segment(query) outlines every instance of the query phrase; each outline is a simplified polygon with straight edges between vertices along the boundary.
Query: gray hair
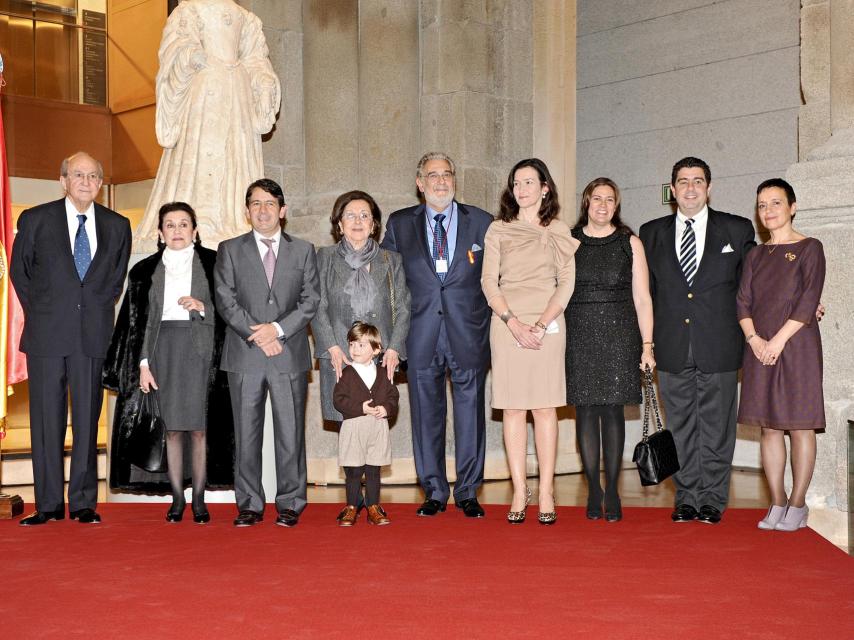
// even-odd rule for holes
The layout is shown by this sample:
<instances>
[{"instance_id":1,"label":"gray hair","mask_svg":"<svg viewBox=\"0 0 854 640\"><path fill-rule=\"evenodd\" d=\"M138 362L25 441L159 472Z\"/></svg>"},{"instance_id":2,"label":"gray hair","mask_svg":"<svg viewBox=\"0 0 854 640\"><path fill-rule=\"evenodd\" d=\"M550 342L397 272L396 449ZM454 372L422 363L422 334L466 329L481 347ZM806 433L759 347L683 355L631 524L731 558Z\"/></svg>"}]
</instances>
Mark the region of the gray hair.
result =
<instances>
[{"instance_id":1,"label":"gray hair","mask_svg":"<svg viewBox=\"0 0 854 640\"><path fill-rule=\"evenodd\" d=\"M68 167L71 161L78 157L86 157L92 160L97 166L97 171L99 180L103 180L103 176L104 174L102 164L96 159L89 154L83 151L79 151L62 160L60 171L61 176L67 178L68 176Z\"/></svg>"},{"instance_id":2,"label":"gray hair","mask_svg":"<svg viewBox=\"0 0 854 640\"><path fill-rule=\"evenodd\" d=\"M448 155L442 152L428 152L422 156L418 163L417 170L417 174L419 177L423 177L422 171L424 166L428 161L435 160L441 160L446 161L449 165L452 173L456 175L455 163Z\"/></svg>"}]
</instances>

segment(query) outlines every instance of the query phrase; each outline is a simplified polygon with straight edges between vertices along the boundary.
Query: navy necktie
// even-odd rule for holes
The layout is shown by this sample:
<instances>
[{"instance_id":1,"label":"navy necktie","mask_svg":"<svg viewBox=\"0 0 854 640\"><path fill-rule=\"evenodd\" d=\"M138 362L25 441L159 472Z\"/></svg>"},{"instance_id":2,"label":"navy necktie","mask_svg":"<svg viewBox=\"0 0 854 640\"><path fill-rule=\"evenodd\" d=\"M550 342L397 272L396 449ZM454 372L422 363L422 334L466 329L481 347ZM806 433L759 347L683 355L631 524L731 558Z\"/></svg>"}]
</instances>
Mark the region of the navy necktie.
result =
<instances>
[{"instance_id":1,"label":"navy necktie","mask_svg":"<svg viewBox=\"0 0 854 640\"><path fill-rule=\"evenodd\" d=\"M686 221L686 226L681 241L679 262L688 285L692 286L697 269L696 252L696 237L692 225L694 221L690 219Z\"/></svg>"},{"instance_id":2,"label":"navy necktie","mask_svg":"<svg viewBox=\"0 0 854 640\"><path fill-rule=\"evenodd\" d=\"M432 255L434 262L434 267L437 260L441 258L447 262L447 248L445 244L446 231L442 223L446 215L442 214L438 214L434 216L435 226L433 236ZM445 273L436 273L442 281L445 279Z\"/></svg>"},{"instance_id":3,"label":"navy necktie","mask_svg":"<svg viewBox=\"0 0 854 640\"><path fill-rule=\"evenodd\" d=\"M81 282L84 278L92 261L91 250L88 235L86 231L85 224L87 216L83 214L78 214L79 225L75 237L73 255L76 268Z\"/></svg>"}]
</instances>

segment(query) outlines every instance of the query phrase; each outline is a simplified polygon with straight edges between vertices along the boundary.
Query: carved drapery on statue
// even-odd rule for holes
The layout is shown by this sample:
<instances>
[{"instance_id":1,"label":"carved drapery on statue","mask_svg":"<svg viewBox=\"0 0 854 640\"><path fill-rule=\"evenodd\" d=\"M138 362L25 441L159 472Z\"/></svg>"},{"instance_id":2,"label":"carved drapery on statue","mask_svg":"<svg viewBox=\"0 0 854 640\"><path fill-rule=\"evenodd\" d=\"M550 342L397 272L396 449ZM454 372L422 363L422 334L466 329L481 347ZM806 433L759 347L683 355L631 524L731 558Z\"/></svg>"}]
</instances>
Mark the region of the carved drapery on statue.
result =
<instances>
[{"instance_id":1,"label":"carved drapery on statue","mask_svg":"<svg viewBox=\"0 0 854 640\"><path fill-rule=\"evenodd\" d=\"M165 27L159 51L160 66L156 80L156 131L158 142L164 149L154 186L143 220L135 236L136 251L151 251L157 239L157 211L162 204L176 200L190 203L197 213L201 237L210 245L246 232L244 196L248 184L264 175L261 136L273 128L280 103L280 84L270 62L260 19L231 0L183 0L170 16Z\"/></svg>"}]
</instances>

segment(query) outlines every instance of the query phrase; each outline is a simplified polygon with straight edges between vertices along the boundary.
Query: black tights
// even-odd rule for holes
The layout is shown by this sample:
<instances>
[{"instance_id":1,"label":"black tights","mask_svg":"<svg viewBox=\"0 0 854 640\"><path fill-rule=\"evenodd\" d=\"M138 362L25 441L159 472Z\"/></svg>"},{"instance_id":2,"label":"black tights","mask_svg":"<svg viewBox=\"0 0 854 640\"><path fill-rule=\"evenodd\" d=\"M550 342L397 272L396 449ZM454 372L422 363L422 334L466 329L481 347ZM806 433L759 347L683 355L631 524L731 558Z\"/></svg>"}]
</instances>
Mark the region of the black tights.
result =
<instances>
[{"instance_id":1,"label":"black tights","mask_svg":"<svg viewBox=\"0 0 854 640\"><path fill-rule=\"evenodd\" d=\"M622 405L578 405L576 409L576 430L582 462L589 489L588 506L592 507L601 505L603 494L599 479L600 425L601 419L601 442L604 461L606 484L604 499L606 509L619 506L618 479L621 466L625 435L625 426L624 409Z\"/></svg>"},{"instance_id":2,"label":"black tights","mask_svg":"<svg viewBox=\"0 0 854 640\"><path fill-rule=\"evenodd\" d=\"M357 467L344 466L347 503L349 505L360 507L364 504L366 506L371 506L379 503L380 487L380 467L372 465L365 465ZM365 494L363 499L361 485L361 480L364 473L365 479Z\"/></svg>"},{"instance_id":3,"label":"black tights","mask_svg":"<svg viewBox=\"0 0 854 640\"><path fill-rule=\"evenodd\" d=\"M185 432L181 431L167 431L167 451L168 475L172 491L173 501L173 507L177 510L182 510L185 504L184 493L184 456L183 452ZM205 507L206 465L206 435L204 431L190 431L193 497L192 498L193 509L198 512L204 511Z\"/></svg>"}]
</instances>

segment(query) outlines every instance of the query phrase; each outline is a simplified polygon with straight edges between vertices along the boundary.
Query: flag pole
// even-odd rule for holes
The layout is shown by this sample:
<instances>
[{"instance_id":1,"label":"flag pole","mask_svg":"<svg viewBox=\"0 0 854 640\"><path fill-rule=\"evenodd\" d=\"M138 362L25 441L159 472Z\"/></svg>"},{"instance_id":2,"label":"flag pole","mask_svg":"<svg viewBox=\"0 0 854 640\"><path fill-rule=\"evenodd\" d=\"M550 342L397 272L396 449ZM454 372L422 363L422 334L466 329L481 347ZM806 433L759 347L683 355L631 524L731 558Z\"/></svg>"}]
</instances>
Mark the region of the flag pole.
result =
<instances>
[{"instance_id":1,"label":"flag pole","mask_svg":"<svg viewBox=\"0 0 854 640\"><path fill-rule=\"evenodd\" d=\"M0 489L2 489L2 471L3 463L2 448L6 433L8 409L7 399L10 391L9 356L18 352L16 344L9 350L10 311L15 303L20 306L10 282L9 269L9 257L11 253L11 241L14 236L12 225L8 170L4 128L2 118L2 103L0 103ZM0 519L10 519L23 513L23 502L20 496L7 494L0 491ZM0 53L0 95L6 83L3 74L4 67L2 55Z\"/></svg>"}]
</instances>

